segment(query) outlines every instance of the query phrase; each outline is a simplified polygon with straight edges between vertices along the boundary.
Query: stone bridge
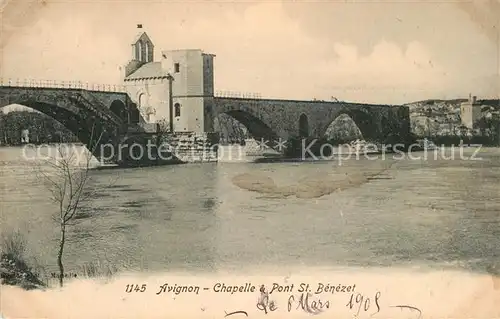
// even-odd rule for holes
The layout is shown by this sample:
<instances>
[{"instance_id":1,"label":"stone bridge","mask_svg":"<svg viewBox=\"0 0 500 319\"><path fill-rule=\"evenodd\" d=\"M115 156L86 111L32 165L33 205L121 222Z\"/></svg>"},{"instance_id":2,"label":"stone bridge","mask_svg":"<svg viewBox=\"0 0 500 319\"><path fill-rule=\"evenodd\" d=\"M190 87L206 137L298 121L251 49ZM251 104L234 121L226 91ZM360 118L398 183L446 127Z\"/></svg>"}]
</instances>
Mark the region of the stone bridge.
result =
<instances>
[{"instance_id":1,"label":"stone bridge","mask_svg":"<svg viewBox=\"0 0 500 319\"><path fill-rule=\"evenodd\" d=\"M386 143L390 139L399 143L405 142L410 134L410 126L409 109L404 106L378 105L343 102L279 100L272 100L224 97L215 97L213 102L215 113L225 113L236 119L246 127L254 138L258 140L272 141L276 139L286 140L292 137L309 137L320 138L324 137L329 127L340 115L345 114L351 117L361 131L364 139L375 142Z\"/></svg>"},{"instance_id":2,"label":"stone bridge","mask_svg":"<svg viewBox=\"0 0 500 319\"><path fill-rule=\"evenodd\" d=\"M219 113L226 113L247 127L253 138L268 141L270 147L276 148L276 143L294 137L310 137L319 138L323 137L336 118L343 114L349 115L360 129L364 139L374 142L387 143L389 138L392 143L405 143L410 135L409 108L402 106L377 105L342 102L277 100L230 97L205 97L209 103L205 103L206 119L214 118ZM145 132L140 128L132 133L130 124L139 123L141 117L137 108L125 91L125 87L81 84L81 82L68 82L56 83L49 81L27 82L3 82L0 78L0 108L12 104L24 105L50 116L61 123L80 139L97 158L102 158L102 145L110 143L117 145L130 137ZM99 137L99 145L93 145Z\"/></svg>"},{"instance_id":3,"label":"stone bridge","mask_svg":"<svg viewBox=\"0 0 500 319\"><path fill-rule=\"evenodd\" d=\"M127 93L121 92L114 86L95 85L93 86L85 85L79 82L69 82L55 83L51 81L40 81L36 82L0 82L0 108L12 104L18 104L26 106L50 116L65 126L86 145L89 150L93 150L94 156L99 157L101 148L91 144L99 140L99 144L107 143L111 141L115 142L117 138L125 133L129 124L138 122L139 114L136 107L129 98Z\"/></svg>"}]
</instances>

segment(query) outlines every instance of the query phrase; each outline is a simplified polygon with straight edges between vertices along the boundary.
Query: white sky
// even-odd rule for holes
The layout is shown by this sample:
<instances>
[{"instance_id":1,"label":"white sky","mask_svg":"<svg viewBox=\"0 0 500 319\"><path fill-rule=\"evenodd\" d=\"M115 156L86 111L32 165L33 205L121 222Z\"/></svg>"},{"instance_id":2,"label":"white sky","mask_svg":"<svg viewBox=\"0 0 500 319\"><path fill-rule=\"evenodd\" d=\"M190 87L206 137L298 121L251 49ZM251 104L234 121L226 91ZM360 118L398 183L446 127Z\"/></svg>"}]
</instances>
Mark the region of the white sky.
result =
<instances>
[{"instance_id":1,"label":"white sky","mask_svg":"<svg viewBox=\"0 0 500 319\"><path fill-rule=\"evenodd\" d=\"M403 103L430 98L449 98L466 97L470 93L483 97L497 97L500 91L498 30L500 17L500 0L467 2L415 2L393 1L389 2L285 1L204 1L92 0L79 1L3 0L3 16L0 43L3 50L0 71L2 78L26 78L87 81L97 83L119 83L122 74L120 68L131 56L130 44L137 33L136 24L141 22L155 44L155 57L159 58L161 49L199 48L216 55L215 61L216 89L260 93L265 97L300 99L328 99L332 96L345 100L375 103Z\"/></svg>"}]
</instances>

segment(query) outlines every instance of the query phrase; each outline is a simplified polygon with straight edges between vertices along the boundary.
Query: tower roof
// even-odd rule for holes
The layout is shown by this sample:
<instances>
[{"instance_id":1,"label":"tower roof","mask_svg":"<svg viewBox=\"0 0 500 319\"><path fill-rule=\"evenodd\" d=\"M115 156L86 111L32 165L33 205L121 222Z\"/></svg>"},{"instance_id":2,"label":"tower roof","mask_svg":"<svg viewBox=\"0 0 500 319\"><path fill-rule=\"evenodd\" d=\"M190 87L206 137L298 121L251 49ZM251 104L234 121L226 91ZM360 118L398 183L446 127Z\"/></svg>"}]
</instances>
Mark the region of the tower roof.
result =
<instances>
[{"instance_id":1,"label":"tower roof","mask_svg":"<svg viewBox=\"0 0 500 319\"><path fill-rule=\"evenodd\" d=\"M143 40L147 40L149 42L153 45L152 41L149 36L148 36L146 32L142 31L143 32L139 32L134 39L134 40L131 44L133 45L137 43L138 41L142 39Z\"/></svg>"}]
</instances>

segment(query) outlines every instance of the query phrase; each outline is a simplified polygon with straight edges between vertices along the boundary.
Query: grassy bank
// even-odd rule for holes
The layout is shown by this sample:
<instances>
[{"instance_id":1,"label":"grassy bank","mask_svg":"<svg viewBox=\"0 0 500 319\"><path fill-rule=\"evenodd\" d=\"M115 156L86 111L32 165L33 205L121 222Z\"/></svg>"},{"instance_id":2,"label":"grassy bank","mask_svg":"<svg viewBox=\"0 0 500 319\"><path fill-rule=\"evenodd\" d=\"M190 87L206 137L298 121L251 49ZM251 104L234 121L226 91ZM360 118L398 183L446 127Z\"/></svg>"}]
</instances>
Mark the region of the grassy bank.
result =
<instances>
[{"instance_id":1,"label":"grassy bank","mask_svg":"<svg viewBox=\"0 0 500 319\"><path fill-rule=\"evenodd\" d=\"M0 259L0 276L2 284L18 286L27 290L41 288L47 286L26 262L26 242L20 232L12 232L2 236Z\"/></svg>"},{"instance_id":2,"label":"grassy bank","mask_svg":"<svg viewBox=\"0 0 500 319\"><path fill-rule=\"evenodd\" d=\"M53 272L49 273L44 266L39 265L35 262L30 265L26 247L26 241L20 231L14 231L3 235L1 239L0 252L0 272L1 284L20 287L26 290L52 288L59 286L59 273ZM64 274L65 283L78 279L108 279L113 277L121 270L126 269L126 267L121 268L107 262L102 262L98 260L82 264L76 272L68 272Z\"/></svg>"}]
</instances>

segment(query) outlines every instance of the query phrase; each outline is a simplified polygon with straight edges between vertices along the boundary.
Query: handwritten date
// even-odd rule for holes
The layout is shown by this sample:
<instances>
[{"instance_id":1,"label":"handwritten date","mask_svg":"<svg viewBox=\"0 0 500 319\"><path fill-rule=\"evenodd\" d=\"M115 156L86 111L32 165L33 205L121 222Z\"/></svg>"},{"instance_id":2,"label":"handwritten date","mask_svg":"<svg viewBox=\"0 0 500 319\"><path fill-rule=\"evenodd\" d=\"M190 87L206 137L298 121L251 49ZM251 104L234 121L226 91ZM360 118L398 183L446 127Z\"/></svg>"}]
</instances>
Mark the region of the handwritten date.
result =
<instances>
[{"instance_id":1,"label":"handwritten date","mask_svg":"<svg viewBox=\"0 0 500 319\"><path fill-rule=\"evenodd\" d=\"M372 301L372 299L368 298L363 295L359 293L357 294L351 294L350 300L349 301L346 305L349 309L353 309L357 306L356 316L358 316L362 309L365 313L366 312L373 306ZM379 301L381 295L380 291L379 293L378 291L373 299L374 306L376 307L376 311L371 315L373 315L379 312L380 312L380 308Z\"/></svg>"},{"instance_id":2,"label":"handwritten date","mask_svg":"<svg viewBox=\"0 0 500 319\"><path fill-rule=\"evenodd\" d=\"M269 292L267 292L264 286L263 284L260 288L260 295L261 293L259 300L257 304L257 309L258 309L265 312L266 315L269 311L273 311L277 310L277 308L276 303L272 300L269 299Z\"/></svg>"},{"instance_id":3,"label":"handwritten date","mask_svg":"<svg viewBox=\"0 0 500 319\"><path fill-rule=\"evenodd\" d=\"M317 314L325 310L330 308L330 301L322 301L319 299L309 299L313 297L313 295L309 293L302 293L296 302L295 296L291 295L288 300L288 312L290 312L295 304L297 304L296 311L300 309L310 314Z\"/></svg>"}]
</instances>

